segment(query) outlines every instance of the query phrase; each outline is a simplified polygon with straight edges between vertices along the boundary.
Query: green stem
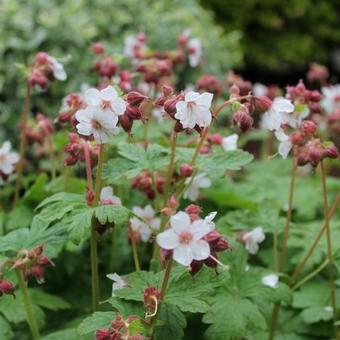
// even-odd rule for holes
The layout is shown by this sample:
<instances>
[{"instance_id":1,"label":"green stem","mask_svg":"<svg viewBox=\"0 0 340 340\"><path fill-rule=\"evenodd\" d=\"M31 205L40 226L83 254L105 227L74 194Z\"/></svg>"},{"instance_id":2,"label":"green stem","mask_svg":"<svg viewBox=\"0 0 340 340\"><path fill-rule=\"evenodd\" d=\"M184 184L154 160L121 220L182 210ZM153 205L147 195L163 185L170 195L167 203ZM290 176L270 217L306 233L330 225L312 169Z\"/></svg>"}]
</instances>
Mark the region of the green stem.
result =
<instances>
[{"instance_id":1,"label":"green stem","mask_svg":"<svg viewBox=\"0 0 340 340\"><path fill-rule=\"evenodd\" d=\"M36 340L40 339L40 336L38 326L34 315L33 310L28 291L23 274L22 270L16 268L16 272L18 280L18 284L23 297L23 299L27 320L27 321L29 325L33 339Z\"/></svg>"},{"instance_id":2,"label":"green stem","mask_svg":"<svg viewBox=\"0 0 340 340\"><path fill-rule=\"evenodd\" d=\"M321 177L323 193L324 210L326 230L327 244L328 269L329 271L329 281L331 292L331 298L333 310L333 323L335 324L337 320L337 315L336 294L336 288L334 280L334 277L333 264L334 266L332 247L331 230L329 224L329 219L327 218L328 212L328 197L326 181L326 174L324 164L322 160L320 162L321 173ZM337 328L335 325L335 335Z\"/></svg>"},{"instance_id":3,"label":"green stem","mask_svg":"<svg viewBox=\"0 0 340 340\"><path fill-rule=\"evenodd\" d=\"M27 124L28 116L30 108L30 100L31 92L29 84L27 84L23 110L21 114L20 121L20 126L21 132L20 139L19 156L19 160L17 166L17 174L15 188L15 192L13 206L17 204L19 198L21 186L22 176L24 165L24 161L26 145L26 136Z\"/></svg>"},{"instance_id":4,"label":"green stem","mask_svg":"<svg viewBox=\"0 0 340 340\"><path fill-rule=\"evenodd\" d=\"M285 263L287 245L289 234L289 228L291 220L292 212L293 196L295 184L296 170L297 167L295 157L294 158L295 153L293 149L292 169L291 174L291 178L289 191L288 206L284 231L284 236L282 244L282 250L280 258L279 267L279 272L283 271ZM280 303L276 303L273 310L270 328L269 339L270 340L274 339L277 326L279 317L280 307Z\"/></svg>"},{"instance_id":5,"label":"green stem","mask_svg":"<svg viewBox=\"0 0 340 340\"><path fill-rule=\"evenodd\" d=\"M166 269L164 275L161 290L161 295L160 299L161 301L164 299L166 292L168 284L170 277L170 275L173 263L173 259L171 259L167 261Z\"/></svg>"},{"instance_id":6,"label":"green stem","mask_svg":"<svg viewBox=\"0 0 340 340\"><path fill-rule=\"evenodd\" d=\"M315 276L320 272L327 266L329 262L327 258L322 264L309 274L307 275L296 284L292 287L292 291L294 291L300 287L305 283L311 279Z\"/></svg>"},{"instance_id":7,"label":"green stem","mask_svg":"<svg viewBox=\"0 0 340 340\"><path fill-rule=\"evenodd\" d=\"M90 242L91 252L91 272L92 294L92 305L93 311L97 311L99 308L99 298L100 294L99 289L98 259L98 251L97 238L96 225L96 221L93 217L91 228L91 238ZM105 148L104 144L100 144L99 154L98 161L96 176L95 197L94 202L94 206L98 205L99 198L101 189L101 182L102 172L104 160L104 154Z\"/></svg>"},{"instance_id":8,"label":"green stem","mask_svg":"<svg viewBox=\"0 0 340 340\"><path fill-rule=\"evenodd\" d=\"M332 206L329 210L327 216L326 216L324 225L323 225L315 239L308 250L307 250L306 254L302 260L293 273L291 278L293 282L296 281L296 280L303 269L308 260L313 253L315 249L322 237L326 229L327 225L335 212L340 202L340 194L338 194Z\"/></svg>"},{"instance_id":9,"label":"green stem","mask_svg":"<svg viewBox=\"0 0 340 340\"><path fill-rule=\"evenodd\" d=\"M133 255L134 263L136 271L140 271L140 264L138 254L136 242L132 236L131 241L132 251Z\"/></svg>"}]
</instances>

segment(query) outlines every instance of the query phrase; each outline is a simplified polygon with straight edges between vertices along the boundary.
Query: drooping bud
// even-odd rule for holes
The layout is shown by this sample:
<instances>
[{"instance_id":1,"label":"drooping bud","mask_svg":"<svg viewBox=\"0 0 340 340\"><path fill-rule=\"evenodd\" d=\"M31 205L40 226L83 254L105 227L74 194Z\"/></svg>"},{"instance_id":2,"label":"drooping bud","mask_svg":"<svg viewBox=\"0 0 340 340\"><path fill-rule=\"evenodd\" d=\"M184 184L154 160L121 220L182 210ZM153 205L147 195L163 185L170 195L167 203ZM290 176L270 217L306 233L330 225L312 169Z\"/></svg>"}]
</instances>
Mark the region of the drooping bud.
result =
<instances>
[{"instance_id":1,"label":"drooping bud","mask_svg":"<svg viewBox=\"0 0 340 340\"><path fill-rule=\"evenodd\" d=\"M130 133L133 125L133 120L126 114L119 116L119 123L122 127L127 133Z\"/></svg>"},{"instance_id":2,"label":"drooping bud","mask_svg":"<svg viewBox=\"0 0 340 340\"><path fill-rule=\"evenodd\" d=\"M3 279L0 279L0 296L4 294L11 295L15 296L14 295L15 287L11 281Z\"/></svg>"},{"instance_id":3,"label":"drooping bud","mask_svg":"<svg viewBox=\"0 0 340 340\"><path fill-rule=\"evenodd\" d=\"M330 145L325 146L325 147L322 152L323 157L328 158L330 158L335 159L339 157L339 152L336 146L332 143L328 144Z\"/></svg>"},{"instance_id":4,"label":"drooping bud","mask_svg":"<svg viewBox=\"0 0 340 340\"><path fill-rule=\"evenodd\" d=\"M143 114L140 108L136 106L130 105L128 105L125 112L128 117L133 120L139 120L143 118Z\"/></svg>"},{"instance_id":5,"label":"drooping bud","mask_svg":"<svg viewBox=\"0 0 340 340\"><path fill-rule=\"evenodd\" d=\"M155 287L150 286L152 287L147 287L144 291L144 304L147 310L152 312L156 311L157 306L158 306L161 295L160 291Z\"/></svg>"},{"instance_id":6,"label":"drooping bud","mask_svg":"<svg viewBox=\"0 0 340 340\"><path fill-rule=\"evenodd\" d=\"M140 105L143 101L147 99L148 97L144 95L137 91L132 91L127 94L127 99L126 97L127 102L131 105L136 106Z\"/></svg>"},{"instance_id":7,"label":"drooping bud","mask_svg":"<svg viewBox=\"0 0 340 340\"><path fill-rule=\"evenodd\" d=\"M253 124L253 119L245 108L241 108L241 109L235 112L233 116L233 123L238 126L239 126L242 132L246 132L250 130L252 128Z\"/></svg>"},{"instance_id":8,"label":"drooping bud","mask_svg":"<svg viewBox=\"0 0 340 340\"><path fill-rule=\"evenodd\" d=\"M168 201L168 205L171 209L175 209L174 210L178 208L179 204L179 203L177 199L173 194L169 199Z\"/></svg>"},{"instance_id":9,"label":"drooping bud","mask_svg":"<svg viewBox=\"0 0 340 340\"><path fill-rule=\"evenodd\" d=\"M262 112L265 112L269 110L272 105L272 103L271 99L266 96L258 96L253 98L255 98L255 104L258 110Z\"/></svg>"},{"instance_id":10,"label":"drooping bud","mask_svg":"<svg viewBox=\"0 0 340 340\"><path fill-rule=\"evenodd\" d=\"M302 133L308 136L314 136L317 130L317 126L314 121L308 120L304 120L301 124L299 128Z\"/></svg>"},{"instance_id":11,"label":"drooping bud","mask_svg":"<svg viewBox=\"0 0 340 340\"><path fill-rule=\"evenodd\" d=\"M98 42L96 42L91 45L91 49L94 54L99 55L104 54L105 50L105 49L102 43Z\"/></svg>"},{"instance_id":12,"label":"drooping bud","mask_svg":"<svg viewBox=\"0 0 340 340\"><path fill-rule=\"evenodd\" d=\"M111 333L109 329L101 328L103 329L98 329L95 334L95 340L110 340L111 338L111 334L109 333Z\"/></svg>"},{"instance_id":13,"label":"drooping bud","mask_svg":"<svg viewBox=\"0 0 340 340\"><path fill-rule=\"evenodd\" d=\"M229 92L231 97L238 97L240 95L240 91L239 87L235 84L234 84L230 87Z\"/></svg>"},{"instance_id":14,"label":"drooping bud","mask_svg":"<svg viewBox=\"0 0 340 340\"><path fill-rule=\"evenodd\" d=\"M187 206L185 210L189 215L192 214L198 214L198 216L201 212L201 208L198 205L192 204L191 204Z\"/></svg>"},{"instance_id":15,"label":"drooping bud","mask_svg":"<svg viewBox=\"0 0 340 340\"><path fill-rule=\"evenodd\" d=\"M212 134L208 136L207 140L212 144L219 145L221 145L223 141L223 137L220 134L216 133L217 134Z\"/></svg>"},{"instance_id":16,"label":"drooping bud","mask_svg":"<svg viewBox=\"0 0 340 340\"><path fill-rule=\"evenodd\" d=\"M184 177L190 177L192 175L194 168L192 165L185 163L180 166L180 174Z\"/></svg>"}]
</instances>

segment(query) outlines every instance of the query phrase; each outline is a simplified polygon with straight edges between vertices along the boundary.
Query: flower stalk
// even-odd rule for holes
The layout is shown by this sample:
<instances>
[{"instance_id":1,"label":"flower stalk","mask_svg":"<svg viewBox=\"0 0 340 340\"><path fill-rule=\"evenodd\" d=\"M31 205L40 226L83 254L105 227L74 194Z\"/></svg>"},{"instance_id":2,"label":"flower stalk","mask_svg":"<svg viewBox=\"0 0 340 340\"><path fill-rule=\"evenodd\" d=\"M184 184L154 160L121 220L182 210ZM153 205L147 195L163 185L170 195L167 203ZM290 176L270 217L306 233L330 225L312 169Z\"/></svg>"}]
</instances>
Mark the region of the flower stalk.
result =
<instances>
[{"instance_id":1,"label":"flower stalk","mask_svg":"<svg viewBox=\"0 0 340 340\"><path fill-rule=\"evenodd\" d=\"M16 273L18 281L18 284L22 294L23 298L24 306L28 323L31 331L32 337L35 340L41 339L40 338L40 336L38 327L34 314L31 302L26 284L23 273L23 271L19 269L16 269Z\"/></svg>"}]
</instances>

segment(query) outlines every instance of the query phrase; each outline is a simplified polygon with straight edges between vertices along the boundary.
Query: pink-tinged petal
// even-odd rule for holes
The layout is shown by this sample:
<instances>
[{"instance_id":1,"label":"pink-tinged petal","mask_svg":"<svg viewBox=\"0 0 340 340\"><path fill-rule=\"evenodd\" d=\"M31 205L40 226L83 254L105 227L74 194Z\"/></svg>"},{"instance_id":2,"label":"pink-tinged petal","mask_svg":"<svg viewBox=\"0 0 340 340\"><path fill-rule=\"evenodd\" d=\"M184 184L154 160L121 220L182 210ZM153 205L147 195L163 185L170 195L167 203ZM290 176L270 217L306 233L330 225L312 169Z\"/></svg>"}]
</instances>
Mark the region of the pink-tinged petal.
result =
<instances>
[{"instance_id":1,"label":"pink-tinged petal","mask_svg":"<svg viewBox=\"0 0 340 340\"><path fill-rule=\"evenodd\" d=\"M180 119L181 115L186 115L187 113L187 103L184 101L178 101L176 104L176 112L177 110L175 117L179 119ZM176 115L179 115L179 117L176 117Z\"/></svg>"},{"instance_id":2,"label":"pink-tinged petal","mask_svg":"<svg viewBox=\"0 0 340 340\"><path fill-rule=\"evenodd\" d=\"M93 131L93 128L91 124L83 122L76 125L77 131L79 134L83 135L88 136L92 135Z\"/></svg>"},{"instance_id":3,"label":"pink-tinged petal","mask_svg":"<svg viewBox=\"0 0 340 340\"><path fill-rule=\"evenodd\" d=\"M179 246L179 240L178 235L171 229L169 229L165 231L159 234L158 234L156 239L157 243L161 248L169 250L173 249Z\"/></svg>"},{"instance_id":4,"label":"pink-tinged petal","mask_svg":"<svg viewBox=\"0 0 340 340\"><path fill-rule=\"evenodd\" d=\"M112 109L115 115L119 115L117 116L123 115L126 109L127 104L126 103L122 98L117 98L112 104Z\"/></svg>"},{"instance_id":5,"label":"pink-tinged petal","mask_svg":"<svg viewBox=\"0 0 340 340\"><path fill-rule=\"evenodd\" d=\"M81 123L82 122L86 122L86 123L90 122L93 117L93 115L94 111L92 109L88 108L84 109L82 109L76 112L75 116L77 121Z\"/></svg>"},{"instance_id":6,"label":"pink-tinged petal","mask_svg":"<svg viewBox=\"0 0 340 340\"><path fill-rule=\"evenodd\" d=\"M101 103L101 97L99 89L91 88L87 90L86 91L84 97L86 102L88 105L99 106Z\"/></svg>"},{"instance_id":7,"label":"pink-tinged petal","mask_svg":"<svg viewBox=\"0 0 340 340\"><path fill-rule=\"evenodd\" d=\"M176 214L170 217L170 225L173 230L177 233L179 233L183 231L188 230L191 224L190 216L185 212L181 211Z\"/></svg>"},{"instance_id":8,"label":"pink-tinged petal","mask_svg":"<svg viewBox=\"0 0 340 340\"><path fill-rule=\"evenodd\" d=\"M192 251L194 261L195 260L204 260L208 258L210 254L210 248L209 243L203 240L198 240L190 243L190 247Z\"/></svg>"},{"instance_id":9,"label":"pink-tinged petal","mask_svg":"<svg viewBox=\"0 0 340 340\"><path fill-rule=\"evenodd\" d=\"M113 195L113 188L109 186L108 186L101 188L100 197L100 201L107 200L108 200L112 199Z\"/></svg>"},{"instance_id":10,"label":"pink-tinged petal","mask_svg":"<svg viewBox=\"0 0 340 340\"><path fill-rule=\"evenodd\" d=\"M282 97L278 97L274 99L272 106L273 109L280 112L285 112L289 113L294 111L294 106L289 100Z\"/></svg>"},{"instance_id":11,"label":"pink-tinged petal","mask_svg":"<svg viewBox=\"0 0 340 340\"><path fill-rule=\"evenodd\" d=\"M114 102L114 101L118 96L116 91L113 86L110 85L100 91L100 96L102 100L108 101L112 103Z\"/></svg>"},{"instance_id":12,"label":"pink-tinged petal","mask_svg":"<svg viewBox=\"0 0 340 340\"><path fill-rule=\"evenodd\" d=\"M203 92L196 100L196 102L201 108L210 109L213 97L213 94L208 92Z\"/></svg>"},{"instance_id":13,"label":"pink-tinged petal","mask_svg":"<svg viewBox=\"0 0 340 340\"><path fill-rule=\"evenodd\" d=\"M190 91L189 92L185 94L185 101L188 102L195 101L195 103L200 96L200 94L198 92Z\"/></svg>"},{"instance_id":14,"label":"pink-tinged petal","mask_svg":"<svg viewBox=\"0 0 340 340\"><path fill-rule=\"evenodd\" d=\"M210 223L204 220L195 220L190 227L190 232L192 233L194 241L195 240L199 240L207 234L212 230Z\"/></svg>"},{"instance_id":15,"label":"pink-tinged petal","mask_svg":"<svg viewBox=\"0 0 340 340\"><path fill-rule=\"evenodd\" d=\"M186 244L182 244L180 245L174 249L173 254L173 259L180 264L181 264L184 266L189 266L190 264L193 260L193 256L191 248Z\"/></svg>"}]
</instances>

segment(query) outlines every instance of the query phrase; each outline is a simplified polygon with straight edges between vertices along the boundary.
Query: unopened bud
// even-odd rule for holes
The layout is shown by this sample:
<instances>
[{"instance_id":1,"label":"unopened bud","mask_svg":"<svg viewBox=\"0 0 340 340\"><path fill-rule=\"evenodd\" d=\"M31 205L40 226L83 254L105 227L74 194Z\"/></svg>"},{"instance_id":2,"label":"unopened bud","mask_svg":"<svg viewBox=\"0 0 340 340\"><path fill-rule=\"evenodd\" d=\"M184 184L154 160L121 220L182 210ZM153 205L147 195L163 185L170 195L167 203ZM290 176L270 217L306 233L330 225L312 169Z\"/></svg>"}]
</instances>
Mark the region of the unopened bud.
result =
<instances>
[{"instance_id":1,"label":"unopened bud","mask_svg":"<svg viewBox=\"0 0 340 340\"><path fill-rule=\"evenodd\" d=\"M266 96L258 96L256 97L255 98L255 104L258 110L262 112L265 112L269 110L272 105L272 103L271 99Z\"/></svg>"},{"instance_id":2,"label":"unopened bud","mask_svg":"<svg viewBox=\"0 0 340 340\"><path fill-rule=\"evenodd\" d=\"M105 49L102 43L98 42L96 42L91 45L91 49L94 54L99 55L103 54L105 51Z\"/></svg>"},{"instance_id":3,"label":"unopened bud","mask_svg":"<svg viewBox=\"0 0 340 340\"><path fill-rule=\"evenodd\" d=\"M15 288L12 282L8 280L2 279L0 279L0 297L3 294L14 295Z\"/></svg>"},{"instance_id":4,"label":"unopened bud","mask_svg":"<svg viewBox=\"0 0 340 340\"><path fill-rule=\"evenodd\" d=\"M185 163L180 166L180 174L184 177L190 177L192 174L194 169L193 166Z\"/></svg>"},{"instance_id":5,"label":"unopened bud","mask_svg":"<svg viewBox=\"0 0 340 340\"><path fill-rule=\"evenodd\" d=\"M147 100L147 96L144 95L137 91L132 91L127 94L127 101L130 105L137 106L141 104L146 98Z\"/></svg>"},{"instance_id":6,"label":"unopened bud","mask_svg":"<svg viewBox=\"0 0 340 340\"><path fill-rule=\"evenodd\" d=\"M309 120L306 120L301 123L300 130L303 134L310 136L314 136L317 130L317 126L313 121Z\"/></svg>"},{"instance_id":7,"label":"unopened bud","mask_svg":"<svg viewBox=\"0 0 340 340\"><path fill-rule=\"evenodd\" d=\"M142 111L136 106L128 105L126 108L125 114L131 119L134 120L138 120L142 119L143 115Z\"/></svg>"},{"instance_id":8,"label":"unopened bud","mask_svg":"<svg viewBox=\"0 0 340 340\"><path fill-rule=\"evenodd\" d=\"M240 95L240 91L239 87L235 84L233 84L230 88L229 90L230 96L234 97L238 97Z\"/></svg>"},{"instance_id":9,"label":"unopened bud","mask_svg":"<svg viewBox=\"0 0 340 340\"><path fill-rule=\"evenodd\" d=\"M219 134L215 133L217 134L212 134L208 136L208 141L212 144L221 145L223 141L223 137Z\"/></svg>"},{"instance_id":10,"label":"unopened bud","mask_svg":"<svg viewBox=\"0 0 340 340\"><path fill-rule=\"evenodd\" d=\"M119 116L119 123L122 127L127 133L130 133L133 125L133 120L126 114Z\"/></svg>"},{"instance_id":11,"label":"unopened bud","mask_svg":"<svg viewBox=\"0 0 340 340\"><path fill-rule=\"evenodd\" d=\"M94 190L89 190L89 188L86 192L86 199L87 205L92 206L94 202L95 196L94 192L92 191Z\"/></svg>"}]
</instances>

